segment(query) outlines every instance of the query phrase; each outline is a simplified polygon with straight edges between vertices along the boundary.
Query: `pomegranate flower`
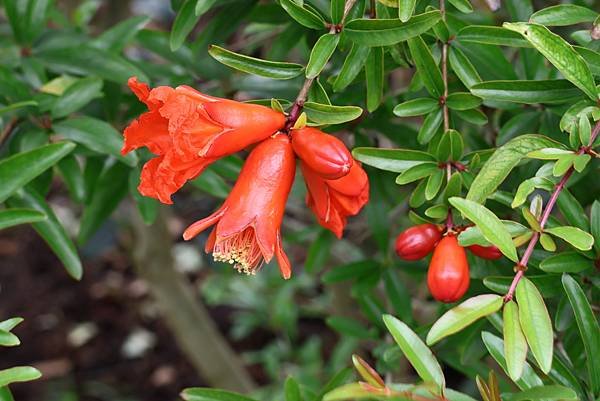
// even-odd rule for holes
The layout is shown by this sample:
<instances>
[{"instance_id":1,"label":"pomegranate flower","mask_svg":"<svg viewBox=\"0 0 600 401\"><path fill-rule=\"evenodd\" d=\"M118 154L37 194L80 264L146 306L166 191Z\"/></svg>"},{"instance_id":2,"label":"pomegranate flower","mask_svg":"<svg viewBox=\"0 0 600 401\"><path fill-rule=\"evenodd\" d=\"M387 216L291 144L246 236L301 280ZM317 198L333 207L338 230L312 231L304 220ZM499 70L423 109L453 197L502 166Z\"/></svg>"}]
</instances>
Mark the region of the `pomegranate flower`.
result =
<instances>
[{"instance_id":1,"label":"pomegranate flower","mask_svg":"<svg viewBox=\"0 0 600 401\"><path fill-rule=\"evenodd\" d=\"M303 160L300 164L308 192L306 202L318 219L320 225L332 231L340 239L347 222L347 216L356 215L369 200L369 183L367 175L360 165L355 161L347 174L341 178L333 180L325 179L308 167Z\"/></svg>"},{"instance_id":2,"label":"pomegranate flower","mask_svg":"<svg viewBox=\"0 0 600 401\"><path fill-rule=\"evenodd\" d=\"M138 82L133 76L127 84L140 100L146 104L149 110L128 126L124 132L125 141L122 150L123 154L140 147L146 147L157 156L144 165L138 189L143 195L156 198L165 203L172 204L171 195L182 187L186 181L197 177L207 166L218 158L237 152L276 133L286 122L283 114L263 106L238 102L205 95L187 86L179 86L175 88L160 86L151 90L146 84Z\"/></svg>"},{"instance_id":3,"label":"pomegranate flower","mask_svg":"<svg viewBox=\"0 0 600 401\"><path fill-rule=\"evenodd\" d=\"M264 262L269 262L275 255L282 275L287 280L291 275L291 265L282 247L280 227L284 213L285 204L295 175L295 162L293 150L287 135L278 134L263 141L251 151L231 192L221 207L211 215L189 226L183 234L185 240L191 239L210 226L215 225L206 243L205 249L207 253L212 252L214 259L232 264L240 272L253 275L261 268Z\"/></svg>"},{"instance_id":4,"label":"pomegranate flower","mask_svg":"<svg viewBox=\"0 0 600 401\"><path fill-rule=\"evenodd\" d=\"M353 164L353 158L343 142L334 136L325 133L315 128L307 127L291 131L292 145L295 152L300 159L313 171L317 173L326 179L336 179L340 178L348 173Z\"/></svg>"}]
</instances>

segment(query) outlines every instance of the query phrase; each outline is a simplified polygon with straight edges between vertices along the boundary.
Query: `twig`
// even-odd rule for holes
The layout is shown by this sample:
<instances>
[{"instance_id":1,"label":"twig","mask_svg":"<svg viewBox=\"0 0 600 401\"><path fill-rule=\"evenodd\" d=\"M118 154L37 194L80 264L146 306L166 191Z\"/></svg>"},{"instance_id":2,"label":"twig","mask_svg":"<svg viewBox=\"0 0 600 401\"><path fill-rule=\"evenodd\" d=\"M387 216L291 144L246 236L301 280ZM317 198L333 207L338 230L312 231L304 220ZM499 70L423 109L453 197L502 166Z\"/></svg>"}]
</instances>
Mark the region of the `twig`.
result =
<instances>
[{"instance_id":1,"label":"twig","mask_svg":"<svg viewBox=\"0 0 600 401\"><path fill-rule=\"evenodd\" d=\"M523 255L517 265L518 270L514 277L509 289L504 298L505 303L513 299L514 293L519 282L524 275L530 258L537 243L540 237L540 232L534 232ZM545 207L539 223L542 231L548 220L560 194L566 185L568 180L574 172L574 168L572 165L563 176L553 191L549 200ZM587 149L591 147L600 133L600 119L593 129L589 145L580 147L577 153L579 155L585 153Z\"/></svg>"}]
</instances>

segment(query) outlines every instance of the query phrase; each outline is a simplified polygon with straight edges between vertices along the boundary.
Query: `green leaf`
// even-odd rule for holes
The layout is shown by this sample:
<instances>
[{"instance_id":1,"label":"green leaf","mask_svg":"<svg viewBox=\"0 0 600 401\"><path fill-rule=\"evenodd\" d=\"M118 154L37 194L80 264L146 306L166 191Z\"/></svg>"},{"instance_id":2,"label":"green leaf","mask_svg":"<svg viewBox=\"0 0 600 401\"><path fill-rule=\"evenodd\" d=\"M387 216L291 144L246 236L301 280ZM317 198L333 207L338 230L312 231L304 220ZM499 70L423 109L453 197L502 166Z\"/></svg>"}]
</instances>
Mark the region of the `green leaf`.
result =
<instances>
[{"instance_id":1,"label":"green leaf","mask_svg":"<svg viewBox=\"0 0 600 401\"><path fill-rule=\"evenodd\" d=\"M564 77L578 87L594 101L598 101L598 92L596 88L594 80L589 68L582 57L574 50L572 46L559 36L551 32L545 27L541 25L529 23L508 23L504 22L504 27L520 33L561 72Z\"/></svg>"},{"instance_id":2,"label":"green leaf","mask_svg":"<svg viewBox=\"0 0 600 401\"><path fill-rule=\"evenodd\" d=\"M329 105L312 102L306 102L303 109L306 113L310 121L320 125L325 124L339 124L355 120L362 115L362 108L355 106L339 106Z\"/></svg>"},{"instance_id":3,"label":"green leaf","mask_svg":"<svg viewBox=\"0 0 600 401\"><path fill-rule=\"evenodd\" d=\"M600 339L598 335L600 331L597 319L580 285L569 275L563 273L562 280L563 286L573 309L580 334L585 349L587 369L589 376L589 383L593 393L596 394L600 391L600 360L597 355L600 355Z\"/></svg>"},{"instance_id":4,"label":"green leaf","mask_svg":"<svg viewBox=\"0 0 600 401\"><path fill-rule=\"evenodd\" d=\"M468 110L453 110L452 115L456 115L460 118L470 123L475 125L482 126L488 123L487 115L477 109L470 109Z\"/></svg>"},{"instance_id":5,"label":"green leaf","mask_svg":"<svg viewBox=\"0 0 600 401\"><path fill-rule=\"evenodd\" d=\"M547 160L554 160L558 159L562 156L567 155L574 155L574 151L565 149L555 148L543 148L538 150L527 153L527 157L536 159Z\"/></svg>"},{"instance_id":6,"label":"green leaf","mask_svg":"<svg viewBox=\"0 0 600 401\"><path fill-rule=\"evenodd\" d=\"M429 346L452 334L457 333L477 320L499 310L503 304L503 300L501 296L493 294L483 294L468 299L443 314L433 325L428 333L426 341Z\"/></svg>"},{"instance_id":7,"label":"green leaf","mask_svg":"<svg viewBox=\"0 0 600 401\"><path fill-rule=\"evenodd\" d=\"M326 23L324 19L318 14L306 8L292 0L281 0L280 3L286 12L295 20L302 25L308 28L315 29L321 29L325 28Z\"/></svg>"},{"instance_id":8,"label":"green leaf","mask_svg":"<svg viewBox=\"0 0 600 401\"><path fill-rule=\"evenodd\" d=\"M195 8L195 15L200 16L210 10L217 1L218 0L197 0Z\"/></svg>"},{"instance_id":9,"label":"green leaf","mask_svg":"<svg viewBox=\"0 0 600 401\"><path fill-rule=\"evenodd\" d=\"M548 373L552 365L553 347L553 333L552 324L542 297L535 285L524 276L519 282L516 289L516 297L519 308L519 319L524 335L536 361L543 372Z\"/></svg>"},{"instance_id":10,"label":"green leaf","mask_svg":"<svg viewBox=\"0 0 600 401\"><path fill-rule=\"evenodd\" d=\"M73 201L80 203L85 199L86 191L84 179L80 166L76 158L71 154L60 160L56 165L63 178L65 184Z\"/></svg>"},{"instance_id":11,"label":"green leaf","mask_svg":"<svg viewBox=\"0 0 600 401\"><path fill-rule=\"evenodd\" d=\"M518 393L512 394L506 397L506 401L540 400L562 400L567 401L574 400L572 401L578 400L577 393L571 389L560 385L545 385L543 386L537 386Z\"/></svg>"},{"instance_id":12,"label":"green leaf","mask_svg":"<svg viewBox=\"0 0 600 401\"><path fill-rule=\"evenodd\" d=\"M396 180L396 183L400 185L404 185L415 181L422 178L427 177L433 174L439 170L439 167L437 163L423 163L418 165L411 167L406 170L399 175Z\"/></svg>"},{"instance_id":13,"label":"green leaf","mask_svg":"<svg viewBox=\"0 0 600 401\"><path fill-rule=\"evenodd\" d=\"M341 401L352 400L367 399L371 399L376 398L372 390L367 388L360 383L348 383L340 386L330 391L323 397L323 401Z\"/></svg>"},{"instance_id":14,"label":"green leaf","mask_svg":"<svg viewBox=\"0 0 600 401\"><path fill-rule=\"evenodd\" d=\"M29 151L19 153L9 157L0 160L0 192L0 202L4 201L16 191L25 185L51 167L73 150L76 144L68 142L59 142L53 144L45 145Z\"/></svg>"},{"instance_id":15,"label":"green leaf","mask_svg":"<svg viewBox=\"0 0 600 401\"><path fill-rule=\"evenodd\" d=\"M476 225L487 240L499 248L502 253L511 260L516 262L518 259L517 253L510 234L496 215L483 206L471 200L454 197L449 199L449 202L467 218L476 224Z\"/></svg>"},{"instance_id":16,"label":"green leaf","mask_svg":"<svg viewBox=\"0 0 600 401\"><path fill-rule=\"evenodd\" d=\"M286 380L284 385L285 401L302 401L302 397L300 387L297 381L290 375Z\"/></svg>"},{"instance_id":17,"label":"green leaf","mask_svg":"<svg viewBox=\"0 0 600 401\"><path fill-rule=\"evenodd\" d=\"M433 96L439 98L444 92L444 87L441 73L435 61L429 48L420 36L408 39L407 41L412 57L420 77L428 92Z\"/></svg>"},{"instance_id":18,"label":"green leaf","mask_svg":"<svg viewBox=\"0 0 600 401\"><path fill-rule=\"evenodd\" d=\"M572 4L561 4L554 6L548 7L538 11L531 15L530 22L548 26L565 26L589 22L593 22L598 17L598 13L588 8Z\"/></svg>"},{"instance_id":19,"label":"green leaf","mask_svg":"<svg viewBox=\"0 0 600 401\"><path fill-rule=\"evenodd\" d=\"M400 21L405 22L406 22L411 18L414 13L416 4L416 0L399 0L398 3L398 14Z\"/></svg>"},{"instance_id":20,"label":"green leaf","mask_svg":"<svg viewBox=\"0 0 600 401\"><path fill-rule=\"evenodd\" d=\"M389 46L406 40L426 32L436 24L441 19L441 15L440 11L436 10L413 16L405 22L398 19L358 19L348 22L344 28L345 35L351 40L358 44L369 46Z\"/></svg>"},{"instance_id":21,"label":"green leaf","mask_svg":"<svg viewBox=\"0 0 600 401\"><path fill-rule=\"evenodd\" d=\"M520 325L518 307L516 303L511 300L504 305L503 314L503 326L504 348L504 352L507 370L511 380L516 381L521 378L527 355L527 344Z\"/></svg>"},{"instance_id":22,"label":"green leaf","mask_svg":"<svg viewBox=\"0 0 600 401\"><path fill-rule=\"evenodd\" d=\"M458 10L463 13L470 13L474 10L469 0L449 0L449 3L453 5Z\"/></svg>"},{"instance_id":23,"label":"green leaf","mask_svg":"<svg viewBox=\"0 0 600 401\"><path fill-rule=\"evenodd\" d=\"M26 366L20 366L11 368L8 369L0 370L0 388L16 382L25 382L37 379L41 377L41 373L36 369L32 367Z\"/></svg>"},{"instance_id":24,"label":"green leaf","mask_svg":"<svg viewBox=\"0 0 600 401\"><path fill-rule=\"evenodd\" d=\"M545 250L549 252L555 252L556 250L556 245L554 241L551 236L545 233L541 233L539 239L540 244L541 244L544 249Z\"/></svg>"},{"instance_id":25,"label":"green leaf","mask_svg":"<svg viewBox=\"0 0 600 401\"><path fill-rule=\"evenodd\" d=\"M47 218L45 214L39 211L31 209L13 208L15 209L8 209L0 210L0 230L17 225L42 221Z\"/></svg>"},{"instance_id":26,"label":"green leaf","mask_svg":"<svg viewBox=\"0 0 600 401\"><path fill-rule=\"evenodd\" d=\"M531 44L519 34L504 28L495 26L490 26L468 25L460 30L457 35L457 39L461 42L469 42L483 44L517 47L531 47Z\"/></svg>"},{"instance_id":27,"label":"green leaf","mask_svg":"<svg viewBox=\"0 0 600 401\"><path fill-rule=\"evenodd\" d=\"M63 137L78 143L94 151L104 154L108 154L114 156L120 160L131 166L135 166L138 160L136 155L132 152L124 156L120 153L123 142L122 135L109 124L101 120L91 117L83 116L70 119L53 124L53 130L58 134Z\"/></svg>"},{"instance_id":28,"label":"green leaf","mask_svg":"<svg viewBox=\"0 0 600 401\"><path fill-rule=\"evenodd\" d=\"M436 160L434 156L428 153L421 151L409 149L389 149L379 148L361 147L353 149L352 153L354 158L366 164L382 170L390 171L399 173L417 165L427 162L435 162Z\"/></svg>"},{"instance_id":29,"label":"green leaf","mask_svg":"<svg viewBox=\"0 0 600 401\"><path fill-rule=\"evenodd\" d=\"M540 263L539 268L544 271L550 273L578 273L584 271L593 267L594 265L592 260L588 259L576 252L571 251L569 252L563 252L549 257L545 259Z\"/></svg>"},{"instance_id":30,"label":"green leaf","mask_svg":"<svg viewBox=\"0 0 600 401\"><path fill-rule=\"evenodd\" d=\"M594 237L590 234L576 227L568 226L560 226L558 227L546 228L545 231L546 232L560 238L569 243L576 248L580 250L589 250L592 248L594 241Z\"/></svg>"},{"instance_id":31,"label":"green leaf","mask_svg":"<svg viewBox=\"0 0 600 401\"><path fill-rule=\"evenodd\" d=\"M305 74L307 78L311 79L317 77L321 72L329 60L338 45L340 39L340 35L333 33L326 33L318 39L311 51Z\"/></svg>"},{"instance_id":32,"label":"green leaf","mask_svg":"<svg viewBox=\"0 0 600 401\"><path fill-rule=\"evenodd\" d=\"M442 123L443 119L443 112L441 108L440 108L435 111L431 113L425 118L417 136L417 141L421 144L426 144L430 142L437 132Z\"/></svg>"},{"instance_id":33,"label":"green leaf","mask_svg":"<svg viewBox=\"0 0 600 401\"><path fill-rule=\"evenodd\" d=\"M560 284L558 276L545 274L546 275L529 275L528 277L538 288L543 295L544 298L551 298L559 295ZM513 279L513 276L488 276L484 278L483 283L486 287L493 291L504 295L509 289Z\"/></svg>"},{"instance_id":34,"label":"green leaf","mask_svg":"<svg viewBox=\"0 0 600 401\"><path fill-rule=\"evenodd\" d=\"M480 83L482 80L477 71L465 54L458 48L454 46L450 46L448 56L448 60L452 69L467 88L470 88L476 84Z\"/></svg>"},{"instance_id":35,"label":"green leaf","mask_svg":"<svg viewBox=\"0 0 600 401\"><path fill-rule=\"evenodd\" d=\"M456 92L451 94L447 98L446 103L449 108L456 110L466 110L475 108L481 105L482 101L480 98L469 93Z\"/></svg>"},{"instance_id":36,"label":"green leaf","mask_svg":"<svg viewBox=\"0 0 600 401\"><path fill-rule=\"evenodd\" d=\"M569 102L579 98L581 95L580 91L572 86L571 83L565 80L538 80L534 81L488 81L475 84L470 89L473 94L487 100L505 101L518 103L531 104L544 103L548 104Z\"/></svg>"},{"instance_id":37,"label":"green leaf","mask_svg":"<svg viewBox=\"0 0 600 401\"><path fill-rule=\"evenodd\" d=\"M596 200L591 206L590 219L590 231L595 239L594 246L596 250L600 252L600 201Z\"/></svg>"},{"instance_id":38,"label":"green leaf","mask_svg":"<svg viewBox=\"0 0 600 401\"><path fill-rule=\"evenodd\" d=\"M536 189L543 189L549 191L553 190L555 184L550 180L544 177L533 177L522 182L517 189L515 196L511 205L512 209L520 206L526 202L528 196Z\"/></svg>"},{"instance_id":39,"label":"green leaf","mask_svg":"<svg viewBox=\"0 0 600 401\"><path fill-rule=\"evenodd\" d=\"M439 169L428 177L425 193L425 197L427 201L434 199L438 193L442 185L445 175L445 170Z\"/></svg>"},{"instance_id":40,"label":"green leaf","mask_svg":"<svg viewBox=\"0 0 600 401\"><path fill-rule=\"evenodd\" d=\"M20 317L15 317L0 322L0 330L7 331L5 332L9 332L12 330L18 325L24 321L24 319Z\"/></svg>"},{"instance_id":41,"label":"green leaf","mask_svg":"<svg viewBox=\"0 0 600 401\"><path fill-rule=\"evenodd\" d=\"M326 319L326 324L330 327L344 336L354 337L361 339L368 339L374 337L374 333L364 326L358 321L355 319L339 316L331 316Z\"/></svg>"},{"instance_id":42,"label":"green leaf","mask_svg":"<svg viewBox=\"0 0 600 401\"><path fill-rule=\"evenodd\" d=\"M268 78L283 80L293 78L301 74L304 68L302 65L293 63L270 61L239 54L215 45L210 45L208 52L212 57L221 63L237 70L247 73Z\"/></svg>"},{"instance_id":43,"label":"green leaf","mask_svg":"<svg viewBox=\"0 0 600 401\"><path fill-rule=\"evenodd\" d=\"M81 220L78 236L78 242L82 244L86 243L97 230L108 216L114 211L123 197L127 194L129 177L128 176L128 167L118 162L116 162L104 170L98 179L91 199L84 209Z\"/></svg>"},{"instance_id":44,"label":"green leaf","mask_svg":"<svg viewBox=\"0 0 600 401\"><path fill-rule=\"evenodd\" d=\"M186 38L193 29L198 21L200 16L196 14L195 10L196 8L196 0L185 0L184 4L181 7L178 12L172 27L170 35L170 45L171 51L175 51L180 48L185 41Z\"/></svg>"},{"instance_id":45,"label":"green leaf","mask_svg":"<svg viewBox=\"0 0 600 401\"><path fill-rule=\"evenodd\" d=\"M70 275L78 281L82 275L82 266L76 248L50 207L42 197L32 190L24 188L20 195L10 198L7 203L12 207L35 209L47 216L47 220L32 223L32 226L36 231L46 242L63 264Z\"/></svg>"},{"instance_id":46,"label":"green leaf","mask_svg":"<svg viewBox=\"0 0 600 401\"><path fill-rule=\"evenodd\" d=\"M28 101L22 101L13 103L7 106L0 108L0 116L9 112L23 108L31 106L37 106L38 102L30 100L26 100Z\"/></svg>"},{"instance_id":47,"label":"green leaf","mask_svg":"<svg viewBox=\"0 0 600 401\"><path fill-rule=\"evenodd\" d=\"M385 293L393 311L404 321L411 322L413 321L411 304L411 297L405 285L395 270L387 268L383 274L383 280Z\"/></svg>"},{"instance_id":48,"label":"green leaf","mask_svg":"<svg viewBox=\"0 0 600 401\"><path fill-rule=\"evenodd\" d=\"M569 224L577 227L585 231L589 231L590 225L586 213L578 200L573 196L569 190L563 188L557 200L557 205L561 213L565 218Z\"/></svg>"},{"instance_id":49,"label":"green leaf","mask_svg":"<svg viewBox=\"0 0 600 401\"><path fill-rule=\"evenodd\" d=\"M534 135L526 134L513 139L495 150L493 154L488 160L475 178L470 188L466 198L469 200L481 203L497 189L500 184L504 181L511 171L528 153L542 148L560 146L561 145L542 135Z\"/></svg>"},{"instance_id":50,"label":"green leaf","mask_svg":"<svg viewBox=\"0 0 600 401\"><path fill-rule=\"evenodd\" d=\"M384 52L382 47L372 47L371 49L365 65L365 72L367 92L367 110L371 112L375 111L379 106L383 98L384 80Z\"/></svg>"},{"instance_id":51,"label":"green leaf","mask_svg":"<svg viewBox=\"0 0 600 401\"><path fill-rule=\"evenodd\" d=\"M353 82L353 81L358 75L363 67L370 52L370 48L356 44L352 44L352 47L348 55L345 60L341 70L339 74L336 78L333 84L333 88L334 92L339 92L344 89Z\"/></svg>"},{"instance_id":52,"label":"green leaf","mask_svg":"<svg viewBox=\"0 0 600 401\"><path fill-rule=\"evenodd\" d=\"M441 367L430 350L422 341L406 324L394 317L386 314L383 318L384 323L403 353L414 368L419 376L425 382L437 384L438 391L445 389L445 379Z\"/></svg>"},{"instance_id":53,"label":"green leaf","mask_svg":"<svg viewBox=\"0 0 600 401\"><path fill-rule=\"evenodd\" d=\"M64 117L78 110L86 105L94 99L102 96L103 81L96 77L88 77L79 80L65 90L61 97L57 99L52 108L51 113L53 118L59 118Z\"/></svg>"},{"instance_id":54,"label":"green leaf","mask_svg":"<svg viewBox=\"0 0 600 401\"><path fill-rule=\"evenodd\" d=\"M248 397L241 394L218 389L208 388L199 388L188 388L184 390L181 394L182 398L187 401L256 401L253 399Z\"/></svg>"},{"instance_id":55,"label":"green leaf","mask_svg":"<svg viewBox=\"0 0 600 401\"><path fill-rule=\"evenodd\" d=\"M92 41L92 45L95 47L117 53L122 51L124 47L132 41L132 40L145 25L151 20L149 16L139 15L127 19L115 25L101 33L101 34Z\"/></svg>"},{"instance_id":56,"label":"green leaf","mask_svg":"<svg viewBox=\"0 0 600 401\"><path fill-rule=\"evenodd\" d=\"M0 346L9 347L20 345L20 341L17 336L9 332L4 330L0 330Z\"/></svg>"},{"instance_id":57,"label":"green leaf","mask_svg":"<svg viewBox=\"0 0 600 401\"><path fill-rule=\"evenodd\" d=\"M418 116L430 113L439 108L439 101L435 99L431 98L418 98L416 99L412 99L397 105L394 107L393 112L396 116L401 117L409 117Z\"/></svg>"}]
</instances>

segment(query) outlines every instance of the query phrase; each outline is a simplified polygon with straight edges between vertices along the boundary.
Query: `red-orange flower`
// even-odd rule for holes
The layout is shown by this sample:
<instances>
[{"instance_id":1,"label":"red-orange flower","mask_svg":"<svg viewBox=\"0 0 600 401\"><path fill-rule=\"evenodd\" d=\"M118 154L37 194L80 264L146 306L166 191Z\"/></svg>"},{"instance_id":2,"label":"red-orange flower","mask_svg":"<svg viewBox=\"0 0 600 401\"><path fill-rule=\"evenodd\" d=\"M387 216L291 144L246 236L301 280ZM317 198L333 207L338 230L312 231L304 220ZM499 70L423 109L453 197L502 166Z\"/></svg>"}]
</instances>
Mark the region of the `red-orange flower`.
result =
<instances>
[{"instance_id":1,"label":"red-orange flower","mask_svg":"<svg viewBox=\"0 0 600 401\"><path fill-rule=\"evenodd\" d=\"M350 153L342 141L332 135L327 134L315 128L310 127L306 127L295 130L291 130L292 145L295 152L300 159L313 171L327 179L337 179L347 175L353 164L353 159Z\"/></svg>"},{"instance_id":2,"label":"red-orange flower","mask_svg":"<svg viewBox=\"0 0 600 401\"><path fill-rule=\"evenodd\" d=\"M328 180L323 178L301 161L300 165L308 191L306 201L307 205L312 209L321 225L330 230L340 239L347 222L347 216L356 215L369 200L369 183L367 175L358 162L354 162L347 175L335 180Z\"/></svg>"},{"instance_id":3,"label":"red-orange flower","mask_svg":"<svg viewBox=\"0 0 600 401\"><path fill-rule=\"evenodd\" d=\"M157 156L144 165L138 190L144 195L156 198L165 203L171 203L171 195L184 185L186 181L195 178L212 162L216 159L239 151L274 134L285 125L285 116L267 107L208 96L201 93L187 86L180 86L176 88L161 86L151 90L146 84L139 82L133 77L128 80L128 85L141 101L146 104L149 110L128 126L123 133L125 138L122 154L126 153L137 148L145 146Z\"/></svg>"},{"instance_id":4,"label":"red-orange flower","mask_svg":"<svg viewBox=\"0 0 600 401\"><path fill-rule=\"evenodd\" d=\"M284 213L285 204L295 175L295 159L289 138L282 133L262 142L254 148L248 157L230 194L221 207L210 216L189 226L183 234L185 240L189 240L210 226L215 225L207 241L205 248L206 252L212 252L215 260L227 262L234 265L237 270L249 274L255 274L261 267L264 261L269 262L275 255L282 275L286 279L291 276L291 266L282 246L280 228Z\"/></svg>"}]
</instances>

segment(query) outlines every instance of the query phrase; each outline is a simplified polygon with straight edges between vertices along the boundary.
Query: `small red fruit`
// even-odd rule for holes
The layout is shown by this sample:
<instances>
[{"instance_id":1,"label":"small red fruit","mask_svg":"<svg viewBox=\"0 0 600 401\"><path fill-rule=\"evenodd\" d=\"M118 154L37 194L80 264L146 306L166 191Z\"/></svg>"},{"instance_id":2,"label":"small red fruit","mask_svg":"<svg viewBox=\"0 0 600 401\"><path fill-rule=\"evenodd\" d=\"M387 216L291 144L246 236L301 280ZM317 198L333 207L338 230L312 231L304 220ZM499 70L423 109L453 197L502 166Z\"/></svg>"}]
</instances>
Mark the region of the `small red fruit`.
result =
<instances>
[{"instance_id":1,"label":"small red fruit","mask_svg":"<svg viewBox=\"0 0 600 401\"><path fill-rule=\"evenodd\" d=\"M434 298L439 301L447 303L455 302L463 296L468 289L470 280L468 263L465 250L458 243L456 236L452 235L448 235L442 239L436 247L433 254L429 267L427 279L429 289Z\"/></svg>"},{"instance_id":2,"label":"small red fruit","mask_svg":"<svg viewBox=\"0 0 600 401\"><path fill-rule=\"evenodd\" d=\"M433 224L423 224L411 227L399 234L396 240L395 245L396 252L401 259L408 260L416 260L421 259L431 253L441 238L441 233L439 228Z\"/></svg>"},{"instance_id":3,"label":"small red fruit","mask_svg":"<svg viewBox=\"0 0 600 401\"><path fill-rule=\"evenodd\" d=\"M494 260L498 259L502 257L502 253L495 245L488 246L472 245L467 248L472 252L472 253L481 258L490 260Z\"/></svg>"}]
</instances>

